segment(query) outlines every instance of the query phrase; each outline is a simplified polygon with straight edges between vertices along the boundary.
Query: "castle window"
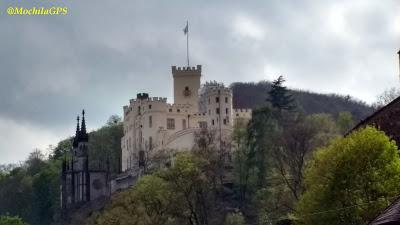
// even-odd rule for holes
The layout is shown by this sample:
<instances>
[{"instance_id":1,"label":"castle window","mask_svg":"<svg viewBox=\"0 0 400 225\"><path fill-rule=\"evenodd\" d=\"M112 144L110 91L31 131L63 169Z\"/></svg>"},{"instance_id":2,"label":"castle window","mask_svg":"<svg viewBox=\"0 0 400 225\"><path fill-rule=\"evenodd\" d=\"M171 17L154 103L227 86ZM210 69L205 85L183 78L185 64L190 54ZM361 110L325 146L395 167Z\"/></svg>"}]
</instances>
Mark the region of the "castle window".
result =
<instances>
[{"instance_id":1,"label":"castle window","mask_svg":"<svg viewBox=\"0 0 400 225\"><path fill-rule=\"evenodd\" d=\"M188 91L189 89L189 87L187 85L185 88L185 91Z\"/></svg>"},{"instance_id":2,"label":"castle window","mask_svg":"<svg viewBox=\"0 0 400 225\"><path fill-rule=\"evenodd\" d=\"M236 116L239 117L239 114L237 112Z\"/></svg>"},{"instance_id":3,"label":"castle window","mask_svg":"<svg viewBox=\"0 0 400 225\"><path fill-rule=\"evenodd\" d=\"M145 162L145 156L144 151L139 151L139 166L144 166Z\"/></svg>"},{"instance_id":4,"label":"castle window","mask_svg":"<svg viewBox=\"0 0 400 225\"><path fill-rule=\"evenodd\" d=\"M167 118L167 129L175 129L175 119L171 118Z\"/></svg>"},{"instance_id":5,"label":"castle window","mask_svg":"<svg viewBox=\"0 0 400 225\"><path fill-rule=\"evenodd\" d=\"M172 109L170 107L169 112L172 112Z\"/></svg>"},{"instance_id":6,"label":"castle window","mask_svg":"<svg viewBox=\"0 0 400 225\"><path fill-rule=\"evenodd\" d=\"M216 114L220 114L220 109L218 108L216 108Z\"/></svg>"},{"instance_id":7,"label":"castle window","mask_svg":"<svg viewBox=\"0 0 400 225\"><path fill-rule=\"evenodd\" d=\"M178 114L180 111L180 109L177 109Z\"/></svg>"},{"instance_id":8,"label":"castle window","mask_svg":"<svg viewBox=\"0 0 400 225\"><path fill-rule=\"evenodd\" d=\"M206 129L207 127L207 122L205 121L200 121L199 123L199 127L202 129Z\"/></svg>"},{"instance_id":9,"label":"castle window","mask_svg":"<svg viewBox=\"0 0 400 225\"><path fill-rule=\"evenodd\" d=\"M215 125L215 123L213 119L212 121L212 125Z\"/></svg>"},{"instance_id":10,"label":"castle window","mask_svg":"<svg viewBox=\"0 0 400 225\"><path fill-rule=\"evenodd\" d=\"M151 103L148 107L149 107L150 110L152 107Z\"/></svg>"},{"instance_id":11,"label":"castle window","mask_svg":"<svg viewBox=\"0 0 400 225\"><path fill-rule=\"evenodd\" d=\"M228 103L228 97L225 97L225 103Z\"/></svg>"},{"instance_id":12,"label":"castle window","mask_svg":"<svg viewBox=\"0 0 400 225\"><path fill-rule=\"evenodd\" d=\"M227 123L226 119L224 119L223 122L224 125L228 124Z\"/></svg>"},{"instance_id":13,"label":"castle window","mask_svg":"<svg viewBox=\"0 0 400 225\"><path fill-rule=\"evenodd\" d=\"M182 129L186 129L186 121L184 118L182 121Z\"/></svg>"},{"instance_id":14,"label":"castle window","mask_svg":"<svg viewBox=\"0 0 400 225\"><path fill-rule=\"evenodd\" d=\"M229 110L230 109L226 108L226 114L228 114Z\"/></svg>"},{"instance_id":15,"label":"castle window","mask_svg":"<svg viewBox=\"0 0 400 225\"><path fill-rule=\"evenodd\" d=\"M149 116L149 128L152 128L152 116Z\"/></svg>"},{"instance_id":16,"label":"castle window","mask_svg":"<svg viewBox=\"0 0 400 225\"><path fill-rule=\"evenodd\" d=\"M150 135L149 140L149 149L151 150L153 147L152 141L152 137Z\"/></svg>"},{"instance_id":17,"label":"castle window","mask_svg":"<svg viewBox=\"0 0 400 225\"><path fill-rule=\"evenodd\" d=\"M210 98L208 98L208 104L210 104Z\"/></svg>"},{"instance_id":18,"label":"castle window","mask_svg":"<svg viewBox=\"0 0 400 225\"><path fill-rule=\"evenodd\" d=\"M219 97L216 97L216 103L219 103Z\"/></svg>"}]
</instances>

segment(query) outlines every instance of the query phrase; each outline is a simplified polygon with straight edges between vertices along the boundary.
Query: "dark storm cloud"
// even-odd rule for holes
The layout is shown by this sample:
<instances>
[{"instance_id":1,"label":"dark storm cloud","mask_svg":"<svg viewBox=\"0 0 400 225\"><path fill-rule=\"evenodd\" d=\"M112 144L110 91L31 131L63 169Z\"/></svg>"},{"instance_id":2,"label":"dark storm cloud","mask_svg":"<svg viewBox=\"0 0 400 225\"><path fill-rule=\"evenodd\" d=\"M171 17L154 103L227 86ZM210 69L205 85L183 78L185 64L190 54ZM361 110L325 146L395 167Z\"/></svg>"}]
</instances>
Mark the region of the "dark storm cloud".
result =
<instances>
[{"instance_id":1,"label":"dark storm cloud","mask_svg":"<svg viewBox=\"0 0 400 225\"><path fill-rule=\"evenodd\" d=\"M83 108L87 108L89 125L93 129L102 126L110 114L121 114L122 108L138 92L149 92L153 96L167 96L171 102L172 88L170 66L174 64L185 65L185 38L182 32L186 19L190 19L190 41L191 63L204 65L204 80L218 80L228 84L235 81L257 81L263 79L272 79L281 74L286 75L289 86L324 92L335 92L353 95L369 102L373 101L376 95L396 81L397 68L395 52L398 47L400 30L399 4L395 0L382 3L375 1L269 1L164 1L108 1L104 0L66 1L20 1L7 0L0 3L0 50L0 124L0 136L7 137L0 140L0 163L24 158L23 152L28 152L38 145L54 144L59 139L73 132L75 115ZM6 7L15 5L38 6L52 4L69 6L68 16L9 16L5 14ZM14 147L11 140L20 138L20 132L26 136L25 143ZM18 148L18 153L6 158L1 157L11 153L10 148Z\"/></svg>"}]
</instances>

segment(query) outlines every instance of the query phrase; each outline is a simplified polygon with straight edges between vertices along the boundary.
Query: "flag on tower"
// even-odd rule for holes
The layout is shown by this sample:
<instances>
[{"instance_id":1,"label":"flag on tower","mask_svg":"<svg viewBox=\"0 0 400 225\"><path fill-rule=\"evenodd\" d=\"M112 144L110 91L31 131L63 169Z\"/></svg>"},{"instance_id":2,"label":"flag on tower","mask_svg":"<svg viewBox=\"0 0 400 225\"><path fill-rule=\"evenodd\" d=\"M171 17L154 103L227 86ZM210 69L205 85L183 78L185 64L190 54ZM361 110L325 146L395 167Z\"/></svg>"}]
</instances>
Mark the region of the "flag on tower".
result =
<instances>
[{"instance_id":1,"label":"flag on tower","mask_svg":"<svg viewBox=\"0 0 400 225\"><path fill-rule=\"evenodd\" d=\"M186 35L188 32L188 21L184 29L183 30L184 34Z\"/></svg>"},{"instance_id":2,"label":"flag on tower","mask_svg":"<svg viewBox=\"0 0 400 225\"><path fill-rule=\"evenodd\" d=\"M190 63L189 65L189 35L188 31L189 33L188 26L188 20L185 27L183 30L184 34L186 35L187 43L187 65L189 68Z\"/></svg>"}]
</instances>

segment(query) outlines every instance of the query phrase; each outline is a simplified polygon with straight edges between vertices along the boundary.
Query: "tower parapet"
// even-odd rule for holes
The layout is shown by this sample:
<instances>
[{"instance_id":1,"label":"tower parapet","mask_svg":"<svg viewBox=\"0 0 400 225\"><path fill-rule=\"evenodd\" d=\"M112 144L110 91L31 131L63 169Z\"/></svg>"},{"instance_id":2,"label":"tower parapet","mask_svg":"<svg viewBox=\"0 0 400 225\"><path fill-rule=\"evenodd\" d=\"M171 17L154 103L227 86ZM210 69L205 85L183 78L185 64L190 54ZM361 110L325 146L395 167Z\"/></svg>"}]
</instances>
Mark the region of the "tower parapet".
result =
<instances>
[{"instance_id":1,"label":"tower parapet","mask_svg":"<svg viewBox=\"0 0 400 225\"><path fill-rule=\"evenodd\" d=\"M202 67L201 65L197 65L196 67L182 67L172 66L172 73L174 76L178 75L191 74L197 74L201 75Z\"/></svg>"}]
</instances>

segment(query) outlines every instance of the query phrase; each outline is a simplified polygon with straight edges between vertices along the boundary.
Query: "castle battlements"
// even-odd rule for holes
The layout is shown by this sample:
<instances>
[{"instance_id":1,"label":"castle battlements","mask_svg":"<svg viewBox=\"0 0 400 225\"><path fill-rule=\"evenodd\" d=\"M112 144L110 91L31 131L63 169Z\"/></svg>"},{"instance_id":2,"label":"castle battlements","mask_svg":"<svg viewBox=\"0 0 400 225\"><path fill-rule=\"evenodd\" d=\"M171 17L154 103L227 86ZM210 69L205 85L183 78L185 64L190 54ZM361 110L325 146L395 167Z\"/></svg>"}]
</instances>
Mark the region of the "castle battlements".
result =
<instances>
[{"instance_id":1,"label":"castle battlements","mask_svg":"<svg viewBox=\"0 0 400 225\"><path fill-rule=\"evenodd\" d=\"M205 93L206 95L223 94L232 94L232 92L230 88L222 87L211 87L213 88L209 88Z\"/></svg>"},{"instance_id":2,"label":"castle battlements","mask_svg":"<svg viewBox=\"0 0 400 225\"><path fill-rule=\"evenodd\" d=\"M173 74L178 73L195 73L193 72L201 74L201 65L197 65L196 67L182 67L172 66L172 72Z\"/></svg>"},{"instance_id":3,"label":"castle battlements","mask_svg":"<svg viewBox=\"0 0 400 225\"><path fill-rule=\"evenodd\" d=\"M223 83L219 83L215 81L209 81L211 82L206 82L203 86L200 91L200 95L204 96L205 94L206 96L213 95L217 95L221 94L226 95L231 95L232 93L232 92L231 88L227 87L225 87Z\"/></svg>"},{"instance_id":4,"label":"castle battlements","mask_svg":"<svg viewBox=\"0 0 400 225\"><path fill-rule=\"evenodd\" d=\"M165 103L167 102L167 98L163 97L150 97L152 98L149 98L148 97L147 102L160 102Z\"/></svg>"},{"instance_id":5,"label":"castle battlements","mask_svg":"<svg viewBox=\"0 0 400 225\"><path fill-rule=\"evenodd\" d=\"M237 119L238 118L243 118L250 119L252 115L252 109L248 108L235 108L237 109L233 109L233 118Z\"/></svg>"},{"instance_id":6,"label":"castle battlements","mask_svg":"<svg viewBox=\"0 0 400 225\"><path fill-rule=\"evenodd\" d=\"M141 95L140 98L134 99L130 99L130 104L132 105L139 101L146 102L160 102L165 103L167 102L167 98L163 97L149 97L147 93L147 96L145 96Z\"/></svg>"},{"instance_id":7,"label":"castle battlements","mask_svg":"<svg viewBox=\"0 0 400 225\"><path fill-rule=\"evenodd\" d=\"M244 112L252 112L252 109L248 108L240 108L238 109L233 109L235 113Z\"/></svg>"}]
</instances>

